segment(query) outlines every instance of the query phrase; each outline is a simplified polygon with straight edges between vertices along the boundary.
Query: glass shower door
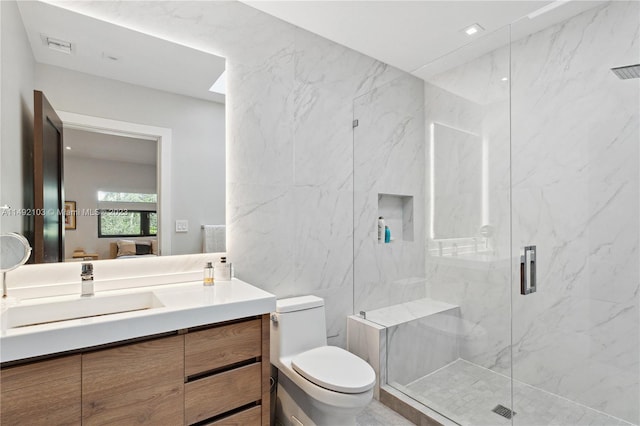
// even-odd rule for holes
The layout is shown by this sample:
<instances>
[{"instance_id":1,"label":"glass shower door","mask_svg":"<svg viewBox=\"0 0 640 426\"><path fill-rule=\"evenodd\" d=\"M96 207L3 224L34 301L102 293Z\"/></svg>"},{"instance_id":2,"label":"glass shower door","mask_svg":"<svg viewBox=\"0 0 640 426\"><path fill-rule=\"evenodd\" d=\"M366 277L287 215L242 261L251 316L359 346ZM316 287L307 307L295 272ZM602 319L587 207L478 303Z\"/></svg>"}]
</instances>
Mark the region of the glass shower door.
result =
<instances>
[{"instance_id":1,"label":"glass shower door","mask_svg":"<svg viewBox=\"0 0 640 426\"><path fill-rule=\"evenodd\" d=\"M511 64L512 215L513 325L513 399L516 425L640 424L639 360L640 310L638 237L639 233L639 79L621 80L610 68L640 63L640 2L572 2L532 19L526 18L512 25Z\"/></svg>"},{"instance_id":2,"label":"glass shower door","mask_svg":"<svg viewBox=\"0 0 640 426\"><path fill-rule=\"evenodd\" d=\"M453 355L425 375L413 378L405 387L414 398L458 423L465 425L509 425L511 401L510 210L509 82L509 28L502 28L416 71L425 81L425 118L427 153L427 249L425 259L425 284L428 298L455 307L447 312L427 315L412 327L421 330L412 332L428 342L429 352L441 352ZM389 356L389 379L393 380L393 364L395 360ZM447 352L447 343L455 345L453 352ZM393 341L388 345L393 356Z\"/></svg>"},{"instance_id":3,"label":"glass shower door","mask_svg":"<svg viewBox=\"0 0 640 426\"><path fill-rule=\"evenodd\" d=\"M383 341L381 383L458 423L466 425L509 425L511 420L506 412L511 406L511 315L509 90L509 27L486 36L416 71L418 78L404 75L354 99L354 309L376 324ZM391 240L378 239L377 226L380 216L389 229Z\"/></svg>"}]
</instances>

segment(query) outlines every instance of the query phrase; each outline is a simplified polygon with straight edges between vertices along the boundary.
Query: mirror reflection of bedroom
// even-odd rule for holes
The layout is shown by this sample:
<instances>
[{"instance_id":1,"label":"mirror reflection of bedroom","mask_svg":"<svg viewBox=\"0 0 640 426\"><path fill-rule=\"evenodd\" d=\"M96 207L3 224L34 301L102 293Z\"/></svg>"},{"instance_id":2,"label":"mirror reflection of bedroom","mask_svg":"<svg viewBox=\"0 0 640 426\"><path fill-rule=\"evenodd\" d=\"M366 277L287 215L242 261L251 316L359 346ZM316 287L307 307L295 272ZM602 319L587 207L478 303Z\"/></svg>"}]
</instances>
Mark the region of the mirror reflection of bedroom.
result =
<instances>
[{"instance_id":1,"label":"mirror reflection of bedroom","mask_svg":"<svg viewBox=\"0 0 640 426\"><path fill-rule=\"evenodd\" d=\"M41 255L36 262L97 260L221 251L226 250L225 183L225 58L141 33L43 2L17 2L23 25L15 31L24 31L28 44L19 46L25 53L22 75L13 77L24 107L21 120L25 128L34 125L34 91L42 91L62 122L62 182L59 186L65 212L60 234L61 249L53 256ZM45 237L28 219L15 230L27 235L31 243ZM8 202L30 189L29 176L24 176L7 195ZM22 151L26 153L33 137L25 133Z\"/></svg>"},{"instance_id":2,"label":"mirror reflection of bedroom","mask_svg":"<svg viewBox=\"0 0 640 426\"><path fill-rule=\"evenodd\" d=\"M65 195L68 209L76 214L67 215L65 223L65 247L66 261L75 261L105 259L120 257L149 256L158 254L157 238L158 234L157 159L157 141L151 140L72 129L65 129L64 171Z\"/></svg>"}]
</instances>

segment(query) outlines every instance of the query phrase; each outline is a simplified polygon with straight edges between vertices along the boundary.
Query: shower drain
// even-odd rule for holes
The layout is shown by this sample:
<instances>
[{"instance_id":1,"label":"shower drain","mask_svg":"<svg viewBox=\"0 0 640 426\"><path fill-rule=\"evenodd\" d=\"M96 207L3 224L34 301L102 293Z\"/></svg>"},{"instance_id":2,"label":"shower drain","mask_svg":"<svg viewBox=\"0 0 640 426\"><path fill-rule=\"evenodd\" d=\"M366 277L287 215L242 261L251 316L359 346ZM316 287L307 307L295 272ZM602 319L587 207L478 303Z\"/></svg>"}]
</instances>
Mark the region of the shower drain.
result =
<instances>
[{"instance_id":1,"label":"shower drain","mask_svg":"<svg viewBox=\"0 0 640 426\"><path fill-rule=\"evenodd\" d=\"M510 419L515 415L517 414L517 413L506 407L502 405L497 405L492 411L505 418Z\"/></svg>"}]
</instances>

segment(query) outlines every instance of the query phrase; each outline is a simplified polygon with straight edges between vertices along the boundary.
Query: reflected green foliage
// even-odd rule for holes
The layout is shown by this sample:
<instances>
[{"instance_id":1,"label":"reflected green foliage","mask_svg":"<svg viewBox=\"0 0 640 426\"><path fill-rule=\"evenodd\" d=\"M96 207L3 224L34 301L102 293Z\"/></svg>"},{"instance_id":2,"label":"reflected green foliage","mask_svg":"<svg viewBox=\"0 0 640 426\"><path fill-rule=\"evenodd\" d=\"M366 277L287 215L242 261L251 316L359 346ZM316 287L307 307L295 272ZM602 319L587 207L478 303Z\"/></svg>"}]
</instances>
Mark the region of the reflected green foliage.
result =
<instances>
[{"instance_id":1,"label":"reflected green foliage","mask_svg":"<svg viewBox=\"0 0 640 426\"><path fill-rule=\"evenodd\" d=\"M157 203L157 194L126 193L124 192L116 192L98 191L98 201L125 202L129 202L152 203Z\"/></svg>"},{"instance_id":2,"label":"reflected green foliage","mask_svg":"<svg viewBox=\"0 0 640 426\"><path fill-rule=\"evenodd\" d=\"M157 235L158 224L157 223L157 213L154 211L139 211L117 210L101 210L99 218L99 237L143 236L153 236Z\"/></svg>"},{"instance_id":3,"label":"reflected green foliage","mask_svg":"<svg viewBox=\"0 0 640 426\"><path fill-rule=\"evenodd\" d=\"M153 235L157 235L158 223L157 213L154 212L149 214L149 233Z\"/></svg>"},{"instance_id":4,"label":"reflected green foliage","mask_svg":"<svg viewBox=\"0 0 640 426\"><path fill-rule=\"evenodd\" d=\"M137 212L130 212L126 213L103 211L101 214L101 233L104 235L137 235L141 234L141 214Z\"/></svg>"}]
</instances>

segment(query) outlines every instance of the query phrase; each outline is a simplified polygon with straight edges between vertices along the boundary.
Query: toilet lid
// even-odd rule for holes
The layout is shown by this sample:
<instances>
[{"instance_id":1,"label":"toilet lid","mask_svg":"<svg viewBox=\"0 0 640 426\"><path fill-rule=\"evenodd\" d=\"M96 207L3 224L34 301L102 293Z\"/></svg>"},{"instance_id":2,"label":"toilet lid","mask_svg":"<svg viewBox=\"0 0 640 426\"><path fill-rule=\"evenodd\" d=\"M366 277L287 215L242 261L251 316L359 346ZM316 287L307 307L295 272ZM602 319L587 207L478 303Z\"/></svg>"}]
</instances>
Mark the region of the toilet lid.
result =
<instances>
[{"instance_id":1,"label":"toilet lid","mask_svg":"<svg viewBox=\"0 0 640 426\"><path fill-rule=\"evenodd\" d=\"M323 346L299 354L292 359L292 365L293 369L308 380L327 389L339 392L352 394L364 392L372 388L375 382L375 372L364 360L345 350L334 346Z\"/></svg>"}]
</instances>

